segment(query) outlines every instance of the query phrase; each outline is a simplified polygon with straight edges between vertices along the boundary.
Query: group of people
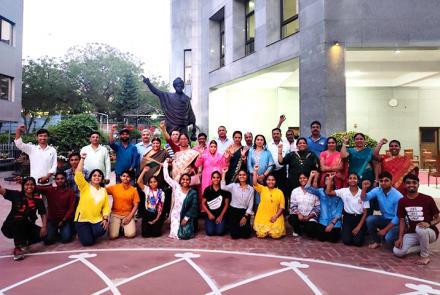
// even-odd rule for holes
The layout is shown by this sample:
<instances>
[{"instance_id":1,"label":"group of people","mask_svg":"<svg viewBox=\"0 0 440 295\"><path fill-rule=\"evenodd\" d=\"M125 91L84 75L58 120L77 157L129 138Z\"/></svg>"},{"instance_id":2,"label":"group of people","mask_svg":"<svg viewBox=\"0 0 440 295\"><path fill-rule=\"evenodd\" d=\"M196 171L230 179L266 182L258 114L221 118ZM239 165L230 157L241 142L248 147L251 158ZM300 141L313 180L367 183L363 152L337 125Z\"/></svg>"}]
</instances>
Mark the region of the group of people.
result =
<instances>
[{"instance_id":1,"label":"group of people","mask_svg":"<svg viewBox=\"0 0 440 295\"><path fill-rule=\"evenodd\" d=\"M363 133L354 134L354 147L349 147L349 137L344 137L342 147L337 150L337 140L333 137L324 138L321 134L321 124L317 121L311 122L311 136L299 137L290 129L286 131L286 140L282 139L281 126L286 118L281 116L277 127L272 130L272 141L268 143L262 134L244 133L245 145L242 145L243 133L237 130L229 140L225 126L218 127L218 138L207 142L207 134L198 134L198 144L192 148L188 134L174 130L169 134L164 122L160 122L160 130L167 143L162 146L161 138L152 137L149 129L142 130L142 141L134 145L130 143L130 131L126 129L119 130L119 140L115 141L116 126L112 127L109 137L110 146L116 154L116 184L108 185L111 173L109 151L100 142L99 132L90 133L90 145L69 155L70 170L56 171L56 150L48 145L48 131L43 129L37 132L37 145L23 143L21 138L22 128L17 128L15 145L29 156L31 165L30 177L21 179L22 192L0 188L0 194L12 202L12 209L1 229L5 236L15 240L14 259L23 259L26 246L42 240L47 244L71 241L76 233L82 245L91 246L107 232L111 240L123 235L128 239L136 236L136 217L141 219L141 233L144 238L161 236L166 219L170 222L169 238L192 239L198 230L200 218L204 218L204 230L208 236L230 234L233 239L249 238L254 231L258 238L280 238L286 235L285 219L293 227L293 237L305 235L310 238L336 243L341 239L345 245L363 246L367 232L372 240L369 249L379 248L383 242L392 248L395 255L401 257L409 253L415 245L419 247L421 264L429 263L429 245L438 238L439 211L433 198L418 192L418 169L408 157L400 154L400 141L381 139L374 149L367 147ZM380 153L382 146L388 143L389 149L384 156ZM41 216L42 227L36 226L37 213ZM50 181L55 178L55 187ZM109 194L113 201L110 207Z\"/></svg>"}]
</instances>

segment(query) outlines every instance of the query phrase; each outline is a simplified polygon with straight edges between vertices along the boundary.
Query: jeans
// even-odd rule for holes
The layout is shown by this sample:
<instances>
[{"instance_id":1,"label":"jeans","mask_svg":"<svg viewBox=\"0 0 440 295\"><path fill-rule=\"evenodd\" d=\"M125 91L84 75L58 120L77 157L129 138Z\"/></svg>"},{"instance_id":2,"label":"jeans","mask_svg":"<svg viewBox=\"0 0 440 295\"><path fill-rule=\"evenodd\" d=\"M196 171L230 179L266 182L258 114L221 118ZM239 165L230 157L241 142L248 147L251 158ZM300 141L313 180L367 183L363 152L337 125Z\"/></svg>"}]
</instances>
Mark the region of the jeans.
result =
<instances>
[{"instance_id":1,"label":"jeans","mask_svg":"<svg viewBox=\"0 0 440 295\"><path fill-rule=\"evenodd\" d=\"M402 257L409 253L410 248L419 246L420 252L420 256L425 258L429 256L429 244L435 242L437 238L436 234L432 228L422 228L417 225L415 233L407 233L403 236L403 240L402 247L398 248L394 247L393 252L397 257Z\"/></svg>"},{"instance_id":2,"label":"jeans","mask_svg":"<svg viewBox=\"0 0 440 295\"><path fill-rule=\"evenodd\" d=\"M100 222L96 223L84 222L75 222L76 230L80 241L83 246L89 246L93 245L98 237L103 236L106 232L106 231L102 226Z\"/></svg>"},{"instance_id":3,"label":"jeans","mask_svg":"<svg viewBox=\"0 0 440 295\"><path fill-rule=\"evenodd\" d=\"M63 243L67 243L71 241L73 236L73 226L72 221L66 221L60 229L58 226L58 221L53 220L49 220L47 224L47 229L48 233L46 239L45 237L44 243L47 245L52 244L59 240Z\"/></svg>"},{"instance_id":4,"label":"jeans","mask_svg":"<svg viewBox=\"0 0 440 295\"><path fill-rule=\"evenodd\" d=\"M225 222L224 218L223 218L221 223L217 224L216 225L215 219L213 220L209 220L209 218L207 216L205 219L205 231L208 236L212 236L216 235L217 236L221 236L225 234Z\"/></svg>"},{"instance_id":5,"label":"jeans","mask_svg":"<svg viewBox=\"0 0 440 295\"><path fill-rule=\"evenodd\" d=\"M383 216L375 215L371 215L366 217L366 224L368 231L374 242L378 243L382 243L382 238L378 234L378 229L382 229L386 227L391 221L391 219L388 219ZM386 234L384 237L386 245L394 246L394 242L398 239L399 231L399 225L394 225Z\"/></svg>"}]
</instances>

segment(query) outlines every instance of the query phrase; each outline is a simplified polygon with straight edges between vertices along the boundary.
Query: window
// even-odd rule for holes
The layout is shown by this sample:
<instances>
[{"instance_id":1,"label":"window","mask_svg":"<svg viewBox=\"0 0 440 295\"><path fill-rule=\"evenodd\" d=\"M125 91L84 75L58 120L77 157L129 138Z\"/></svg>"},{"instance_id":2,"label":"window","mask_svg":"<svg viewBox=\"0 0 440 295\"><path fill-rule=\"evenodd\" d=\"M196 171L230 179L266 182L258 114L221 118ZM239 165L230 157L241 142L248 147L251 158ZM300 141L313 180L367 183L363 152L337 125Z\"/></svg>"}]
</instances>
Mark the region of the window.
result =
<instances>
[{"instance_id":1,"label":"window","mask_svg":"<svg viewBox=\"0 0 440 295\"><path fill-rule=\"evenodd\" d=\"M12 45L13 29L14 23L11 22L4 18L0 16L0 41L5 43L9 45Z\"/></svg>"},{"instance_id":2,"label":"window","mask_svg":"<svg viewBox=\"0 0 440 295\"><path fill-rule=\"evenodd\" d=\"M255 30L255 0L249 0L245 2L245 22L246 26L245 30L246 34L245 41L245 54L247 55L253 53L255 49L254 50Z\"/></svg>"},{"instance_id":3,"label":"window","mask_svg":"<svg viewBox=\"0 0 440 295\"><path fill-rule=\"evenodd\" d=\"M185 49L184 52L184 79L185 85L191 85L192 79L192 53L191 49Z\"/></svg>"},{"instance_id":4,"label":"window","mask_svg":"<svg viewBox=\"0 0 440 295\"><path fill-rule=\"evenodd\" d=\"M220 67L223 67L225 64L225 34L224 19L221 19L219 25L220 23Z\"/></svg>"},{"instance_id":5,"label":"window","mask_svg":"<svg viewBox=\"0 0 440 295\"><path fill-rule=\"evenodd\" d=\"M13 78L3 75L0 74L0 99L5 100L12 100L12 82Z\"/></svg>"},{"instance_id":6,"label":"window","mask_svg":"<svg viewBox=\"0 0 440 295\"><path fill-rule=\"evenodd\" d=\"M295 33L299 30L298 7L298 0L281 0L281 39L291 35Z\"/></svg>"}]
</instances>

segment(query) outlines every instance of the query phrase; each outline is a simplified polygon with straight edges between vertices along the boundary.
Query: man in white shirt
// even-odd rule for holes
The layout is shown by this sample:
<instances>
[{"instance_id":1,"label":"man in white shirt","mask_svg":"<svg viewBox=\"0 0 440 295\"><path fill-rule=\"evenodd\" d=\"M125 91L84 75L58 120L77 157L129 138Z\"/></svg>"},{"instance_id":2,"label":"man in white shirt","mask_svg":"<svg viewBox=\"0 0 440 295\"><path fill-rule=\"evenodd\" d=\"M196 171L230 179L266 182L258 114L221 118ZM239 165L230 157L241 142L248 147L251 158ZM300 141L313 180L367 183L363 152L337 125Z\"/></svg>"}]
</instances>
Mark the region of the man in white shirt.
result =
<instances>
[{"instance_id":1,"label":"man in white shirt","mask_svg":"<svg viewBox=\"0 0 440 295\"><path fill-rule=\"evenodd\" d=\"M28 154L30 162L30 176L36 179L38 185L47 185L51 184L52 178L56 171L57 165L57 154L56 150L52 147L48 145L49 133L46 129L41 129L37 131L37 145L30 143L23 143L21 136L22 132L24 132L24 126L20 126L16 129L15 144L19 150L27 154Z\"/></svg>"},{"instance_id":2,"label":"man in white shirt","mask_svg":"<svg viewBox=\"0 0 440 295\"><path fill-rule=\"evenodd\" d=\"M233 142L232 140L227 138L227 131L225 126L219 126L218 129L218 139L216 139L217 145L217 151L221 154L223 154L225 151Z\"/></svg>"},{"instance_id":3,"label":"man in white shirt","mask_svg":"<svg viewBox=\"0 0 440 295\"><path fill-rule=\"evenodd\" d=\"M100 132L94 131L90 133L89 139L91 144L86 146L82 148L80 154L86 153L87 157L84 162L84 168L90 172L95 169L100 169L104 174L106 184L109 183L111 171L111 166L109 153L108 149L100 144Z\"/></svg>"},{"instance_id":4,"label":"man in white shirt","mask_svg":"<svg viewBox=\"0 0 440 295\"><path fill-rule=\"evenodd\" d=\"M285 166L279 164L278 159L278 145L281 144L282 146L282 157L284 158L285 155L290 152L288 145L284 144L281 139L281 128L273 128L272 131L272 137L273 141L268 145L268 149L272 155L273 160L275 164L275 167L272 173L275 177L278 188L282 190L285 196L286 208L290 208L287 206L290 194L287 187L287 171Z\"/></svg>"},{"instance_id":5,"label":"man in white shirt","mask_svg":"<svg viewBox=\"0 0 440 295\"><path fill-rule=\"evenodd\" d=\"M298 151L297 145L296 144L297 140L295 139L295 135L292 129L288 129L286 132L286 140L283 141L284 144L288 147L290 152L297 151ZM281 128L281 126L286 119L286 117L285 115L281 115L278 123L277 128Z\"/></svg>"},{"instance_id":6,"label":"man in white shirt","mask_svg":"<svg viewBox=\"0 0 440 295\"><path fill-rule=\"evenodd\" d=\"M143 156L147 153L152 149L152 145L150 141L151 133L149 129L143 129L141 135L142 141L136 144L137 154L138 152L137 167L138 173L139 175L141 171L139 171L141 161Z\"/></svg>"}]
</instances>

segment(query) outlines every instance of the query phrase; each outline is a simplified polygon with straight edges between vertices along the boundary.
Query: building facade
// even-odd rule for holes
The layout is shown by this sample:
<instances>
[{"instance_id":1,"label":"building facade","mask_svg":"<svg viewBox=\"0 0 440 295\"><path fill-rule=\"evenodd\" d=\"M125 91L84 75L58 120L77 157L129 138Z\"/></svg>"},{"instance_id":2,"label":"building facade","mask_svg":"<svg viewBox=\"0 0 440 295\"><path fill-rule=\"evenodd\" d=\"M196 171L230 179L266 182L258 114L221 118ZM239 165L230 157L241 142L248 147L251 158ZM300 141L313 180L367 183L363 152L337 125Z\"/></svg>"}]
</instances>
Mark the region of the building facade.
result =
<instances>
[{"instance_id":1,"label":"building facade","mask_svg":"<svg viewBox=\"0 0 440 295\"><path fill-rule=\"evenodd\" d=\"M0 3L0 121L5 122L17 122L20 117L21 108L22 78L22 43L23 21L23 0L1 0Z\"/></svg>"},{"instance_id":2,"label":"building facade","mask_svg":"<svg viewBox=\"0 0 440 295\"><path fill-rule=\"evenodd\" d=\"M214 137L218 125L225 125L230 132L236 130L258 132L268 135L282 113L287 115L287 127L300 127L301 135L309 135L309 124L314 120L321 120L323 134L328 135L336 131L352 130L366 133L377 139L384 137L401 139L403 147L413 148L416 155L425 146L431 145L434 153L438 155L440 118L436 114L440 107L440 0L331 0L171 0L171 46L170 81L178 76L185 77L187 95L191 96L199 127Z\"/></svg>"}]
</instances>

